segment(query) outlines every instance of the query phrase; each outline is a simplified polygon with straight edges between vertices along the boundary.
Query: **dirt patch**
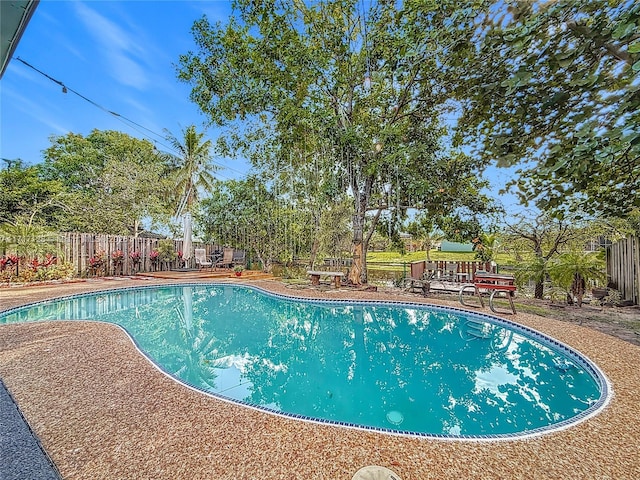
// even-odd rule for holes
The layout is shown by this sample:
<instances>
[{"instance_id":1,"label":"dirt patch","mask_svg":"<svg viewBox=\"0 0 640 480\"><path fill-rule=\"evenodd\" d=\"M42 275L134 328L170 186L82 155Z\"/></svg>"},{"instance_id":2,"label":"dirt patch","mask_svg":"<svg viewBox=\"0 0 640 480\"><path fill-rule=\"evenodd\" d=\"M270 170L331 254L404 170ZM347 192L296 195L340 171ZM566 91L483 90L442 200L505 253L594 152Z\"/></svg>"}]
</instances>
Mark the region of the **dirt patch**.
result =
<instances>
[{"instance_id":1,"label":"dirt patch","mask_svg":"<svg viewBox=\"0 0 640 480\"><path fill-rule=\"evenodd\" d=\"M636 345L640 345L640 306L621 307L609 306L597 307L586 305L580 307L553 303L547 300L519 299L517 306L524 312L536 314L542 316L585 326L629 342Z\"/></svg>"}]
</instances>

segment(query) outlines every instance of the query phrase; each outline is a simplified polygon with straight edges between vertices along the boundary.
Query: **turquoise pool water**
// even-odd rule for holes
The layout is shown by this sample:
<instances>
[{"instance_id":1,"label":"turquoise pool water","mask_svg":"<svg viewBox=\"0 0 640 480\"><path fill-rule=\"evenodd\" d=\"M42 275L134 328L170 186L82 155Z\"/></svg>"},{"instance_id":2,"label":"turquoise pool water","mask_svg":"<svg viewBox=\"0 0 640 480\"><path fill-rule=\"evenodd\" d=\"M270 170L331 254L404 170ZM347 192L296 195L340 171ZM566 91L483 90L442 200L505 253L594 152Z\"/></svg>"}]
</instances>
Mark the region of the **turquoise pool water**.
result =
<instances>
[{"instance_id":1,"label":"turquoise pool water","mask_svg":"<svg viewBox=\"0 0 640 480\"><path fill-rule=\"evenodd\" d=\"M186 383L211 394L278 413L353 426L431 436L501 438L534 434L568 425L601 409L608 396L607 381L598 369L584 357L547 337L494 317L451 309L412 304L293 300L246 286L201 284L152 287L102 292L35 304L0 314L0 324L30 321L88 319L117 324L126 329L142 351L164 371Z\"/></svg>"}]
</instances>

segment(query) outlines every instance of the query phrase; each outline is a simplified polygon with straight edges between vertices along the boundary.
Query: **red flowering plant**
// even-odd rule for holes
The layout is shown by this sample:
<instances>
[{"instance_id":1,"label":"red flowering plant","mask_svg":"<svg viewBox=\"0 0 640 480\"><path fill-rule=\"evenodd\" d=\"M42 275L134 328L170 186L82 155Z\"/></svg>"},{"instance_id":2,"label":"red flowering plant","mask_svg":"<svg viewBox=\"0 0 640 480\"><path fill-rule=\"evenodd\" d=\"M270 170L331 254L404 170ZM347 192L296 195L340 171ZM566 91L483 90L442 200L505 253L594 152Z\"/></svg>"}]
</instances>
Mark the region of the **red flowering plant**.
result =
<instances>
[{"instance_id":1,"label":"red flowering plant","mask_svg":"<svg viewBox=\"0 0 640 480\"><path fill-rule=\"evenodd\" d=\"M124 253L120 250L115 250L111 255L112 261L115 265L119 265L123 263L124 259Z\"/></svg>"},{"instance_id":2,"label":"red flowering plant","mask_svg":"<svg viewBox=\"0 0 640 480\"><path fill-rule=\"evenodd\" d=\"M141 261L141 256L140 252L135 251L131 251L129 254L129 256L134 266L139 264Z\"/></svg>"},{"instance_id":3,"label":"red flowering plant","mask_svg":"<svg viewBox=\"0 0 640 480\"><path fill-rule=\"evenodd\" d=\"M97 251L89 260L89 264L91 269L97 269L103 266L104 264L105 259L105 255L104 251Z\"/></svg>"},{"instance_id":4,"label":"red flowering plant","mask_svg":"<svg viewBox=\"0 0 640 480\"><path fill-rule=\"evenodd\" d=\"M35 272L37 272L39 267L42 266L42 265L37 258L35 258L30 262L29 267Z\"/></svg>"},{"instance_id":5,"label":"red flowering plant","mask_svg":"<svg viewBox=\"0 0 640 480\"><path fill-rule=\"evenodd\" d=\"M158 262L159 258L159 251L154 249L154 250L151 251L149 256L152 263L154 263Z\"/></svg>"},{"instance_id":6,"label":"red flowering plant","mask_svg":"<svg viewBox=\"0 0 640 480\"><path fill-rule=\"evenodd\" d=\"M57 260L58 260L56 256L50 253L48 253L47 255L46 253L44 260L39 264L42 266L46 268L57 264Z\"/></svg>"}]
</instances>

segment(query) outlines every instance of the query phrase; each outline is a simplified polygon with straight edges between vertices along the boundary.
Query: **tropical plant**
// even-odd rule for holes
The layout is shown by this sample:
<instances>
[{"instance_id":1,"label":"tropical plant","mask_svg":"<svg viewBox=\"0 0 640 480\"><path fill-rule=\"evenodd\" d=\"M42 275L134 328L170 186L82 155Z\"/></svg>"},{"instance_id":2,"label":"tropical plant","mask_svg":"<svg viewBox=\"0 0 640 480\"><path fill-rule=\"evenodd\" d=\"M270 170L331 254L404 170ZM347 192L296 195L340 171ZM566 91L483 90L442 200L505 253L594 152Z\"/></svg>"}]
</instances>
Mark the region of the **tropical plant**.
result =
<instances>
[{"instance_id":1,"label":"tropical plant","mask_svg":"<svg viewBox=\"0 0 640 480\"><path fill-rule=\"evenodd\" d=\"M57 234L45 227L21 221L13 223L6 222L0 225L0 245L3 251L13 253L18 261L13 262L17 270L19 264L26 266L27 259L44 255L48 253L55 254Z\"/></svg>"},{"instance_id":2,"label":"tropical plant","mask_svg":"<svg viewBox=\"0 0 640 480\"><path fill-rule=\"evenodd\" d=\"M489 262L494 260L496 250L498 246L497 239L498 238L497 234L481 233L480 235L472 240L475 257L482 262Z\"/></svg>"},{"instance_id":3,"label":"tropical plant","mask_svg":"<svg viewBox=\"0 0 640 480\"><path fill-rule=\"evenodd\" d=\"M519 257L520 271L517 275L519 282L531 280L535 282L535 298L542 299L544 295L544 284L549 271L549 261L563 251L582 244L589 238L590 231L580 222L576 218L566 217L557 218L543 212L515 216L516 222L506 225L505 238L505 246Z\"/></svg>"},{"instance_id":4,"label":"tropical plant","mask_svg":"<svg viewBox=\"0 0 640 480\"><path fill-rule=\"evenodd\" d=\"M140 252L136 251L131 251L129 254L129 256L134 266L137 266L141 261L141 256Z\"/></svg>"},{"instance_id":5,"label":"tropical plant","mask_svg":"<svg viewBox=\"0 0 640 480\"><path fill-rule=\"evenodd\" d=\"M548 277L549 272L548 265L548 260L542 256L537 255L528 258L530 259L518 261L518 266L515 272L516 283L521 287L527 284L531 281L535 283L534 292L534 298L541 299L544 297L544 284Z\"/></svg>"},{"instance_id":6,"label":"tropical plant","mask_svg":"<svg viewBox=\"0 0 640 480\"><path fill-rule=\"evenodd\" d=\"M96 274L103 269L106 265L106 253L102 250L97 250L89 259L89 274Z\"/></svg>"},{"instance_id":7,"label":"tropical plant","mask_svg":"<svg viewBox=\"0 0 640 480\"><path fill-rule=\"evenodd\" d=\"M567 291L572 302L575 301L579 307L582 305L584 295L587 288L592 282L601 282L606 281L605 263L601 255L593 253L586 253L582 251L574 251L561 254L552 261L549 270L550 277L554 283L562 287Z\"/></svg>"},{"instance_id":8,"label":"tropical plant","mask_svg":"<svg viewBox=\"0 0 640 480\"><path fill-rule=\"evenodd\" d=\"M164 239L158 241L158 247L157 251L159 260L163 262L170 262L175 261L177 257L175 249L175 246L173 241L169 239Z\"/></svg>"},{"instance_id":9,"label":"tropical plant","mask_svg":"<svg viewBox=\"0 0 640 480\"><path fill-rule=\"evenodd\" d=\"M212 162L212 140L204 140L204 132L198 133L193 124L183 130L181 139L165 130L166 138L177 154L166 154L173 168L172 180L177 198L176 212L179 216L184 212L190 212L193 205L198 202L200 194L199 189L211 192L215 179L212 173L219 169Z\"/></svg>"},{"instance_id":10,"label":"tropical plant","mask_svg":"<svg viewBox=\"0 0 640 480\"><path fill-rule=\"evenodd\" d=\"M124 254L121 250L117 250L113 252L112 251L111 258L114 265L118 266L122 264L124 260Z\"/></svg>"}]
</instances>

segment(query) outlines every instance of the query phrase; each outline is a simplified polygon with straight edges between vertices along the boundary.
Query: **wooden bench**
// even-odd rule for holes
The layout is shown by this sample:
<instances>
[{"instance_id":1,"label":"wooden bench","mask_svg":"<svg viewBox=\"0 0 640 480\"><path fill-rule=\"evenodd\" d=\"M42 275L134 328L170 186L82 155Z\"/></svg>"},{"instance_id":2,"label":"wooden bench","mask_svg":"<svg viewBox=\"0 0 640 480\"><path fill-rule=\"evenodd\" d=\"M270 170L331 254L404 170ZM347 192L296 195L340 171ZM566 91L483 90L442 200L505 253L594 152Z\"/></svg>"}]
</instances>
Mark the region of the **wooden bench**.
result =
<instances>
[{"instance_id":1,"label":"wooden bench","mask_svg":"<svg viewBox=\"0 0 640 480\"><path fill-rule=\"evenodd\" d=\"M307 271L307 273L310 277L312 285L320 285L320 276L327 277L331 277L332 281L338 289L341 285L341 279L346 275L342 272L322 271Z\"/></svg>"},{"instance_id":2,"label":"wooden bench","mask_svg":"<svg viewBox=\"0 0 640 480\"><path fill-rule=\"evenodd\" d=\"M509 301L513 315L517 313L513 301L513 297L517 288L514 277L509 275L483 273L476 275L472 284L466 284L461 287L459 296L461 304L466 305L463 299L464 291L469 288L474 288L474 296L477 296L482 307L484 307L484 303L482 298L481 291L490 292L489 301L489 307L495 313L499 313L494 306L494 299L496 294L505 293Z\"/></svg>"}]
</instances>

